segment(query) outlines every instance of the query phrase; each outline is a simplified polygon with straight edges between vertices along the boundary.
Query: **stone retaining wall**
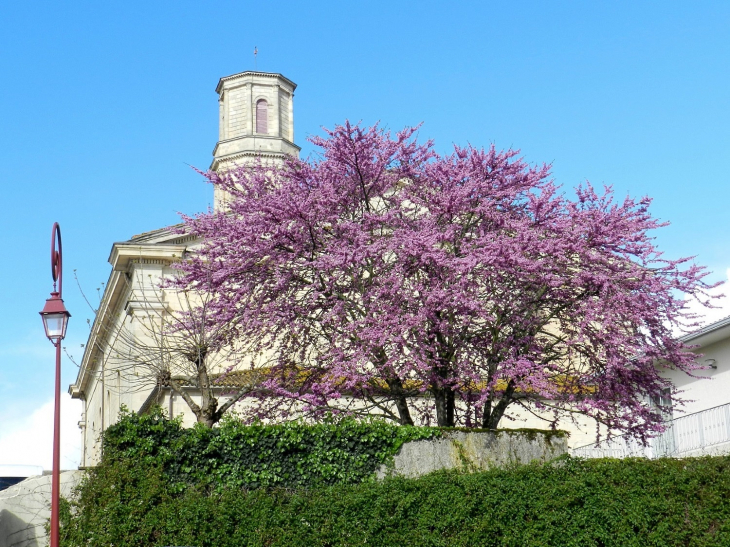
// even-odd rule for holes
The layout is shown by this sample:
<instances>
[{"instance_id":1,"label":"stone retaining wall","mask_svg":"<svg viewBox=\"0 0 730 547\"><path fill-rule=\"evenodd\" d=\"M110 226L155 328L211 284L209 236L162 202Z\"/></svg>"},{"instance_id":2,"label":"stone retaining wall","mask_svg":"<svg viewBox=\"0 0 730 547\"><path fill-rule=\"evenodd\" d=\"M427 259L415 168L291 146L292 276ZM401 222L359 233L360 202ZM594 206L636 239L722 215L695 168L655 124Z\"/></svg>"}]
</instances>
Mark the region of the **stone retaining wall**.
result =
<instances>
[{"instance_id":1,"label":"stone retaining wall","mask_svg":"<svg viewBox=\"0 0 730 547\"><path fill-rule=\"evenodd\" d=\"M562 432L547 432L515 430L501 430L477 432L455 431L446 431L442 437L405 443L394 458L393 465L384 465L376 472L379 479L392 474L407 477L417 477L437 470L456 469L475 471L517 464L525 464L536 461L541 462L549 461L568 452L567 435Z\"/></svg>"}]
</instances>

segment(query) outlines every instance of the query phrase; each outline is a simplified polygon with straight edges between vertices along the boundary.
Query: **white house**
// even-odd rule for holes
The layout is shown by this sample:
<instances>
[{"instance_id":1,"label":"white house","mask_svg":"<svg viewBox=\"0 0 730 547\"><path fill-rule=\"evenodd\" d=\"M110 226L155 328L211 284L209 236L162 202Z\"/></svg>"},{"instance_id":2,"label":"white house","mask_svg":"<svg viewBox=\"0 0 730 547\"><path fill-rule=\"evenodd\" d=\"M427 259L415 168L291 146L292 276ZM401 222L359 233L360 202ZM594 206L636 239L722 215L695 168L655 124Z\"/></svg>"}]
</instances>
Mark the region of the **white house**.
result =
<instances>
[{"instance_id":1,"label":"white house","mask_svg":"<svg viewBox=\"0 0 730 547\"><path fill-rule=\"evenodd\" d=\"M646 447L619 439L614 442L600 445L590 444L572 449L573 454L588 457L620 457L632 455L644 455L649 457L672 456L682 457L730 453L730 316L681 337L682 341L694 347L693 351L698 354L697 363L706 367L692 376L676 370L668 370L664 374L675 386L677 394L685 403L679 408L673 408L672 415L668 417L668 428L662 435L656 438Z\"/></svg>"}]
</instances>

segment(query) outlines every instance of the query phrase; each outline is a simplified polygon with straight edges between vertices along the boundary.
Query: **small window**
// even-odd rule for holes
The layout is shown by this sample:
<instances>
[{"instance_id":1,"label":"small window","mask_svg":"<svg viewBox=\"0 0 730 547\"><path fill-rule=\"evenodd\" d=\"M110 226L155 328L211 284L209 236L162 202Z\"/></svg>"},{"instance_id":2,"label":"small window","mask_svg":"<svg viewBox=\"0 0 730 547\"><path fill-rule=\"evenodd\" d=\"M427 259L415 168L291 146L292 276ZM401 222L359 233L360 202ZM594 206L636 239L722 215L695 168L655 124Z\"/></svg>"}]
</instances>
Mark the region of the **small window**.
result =
<instances>
[{"instance_id":1,"label":"small window","mask_svg":"<svg viewBox=\"0 0 730 547\"><path fill-rule=\"evenodd\" d=\"M673 405L671 393L671 388L663 388L660 394L651 397L651 402L653 407L659 409L665 418L671 419Z\"/></svg>"},{"instance_id":2,"label":"small window","mask_svg":"<svg viewBox=\"0 0 730 547\"><path fill-rule=\"evenodd\" d=\"M256 133L263 134L268 134L268 104L265 99L260 99L256 104Z\"/></svg>"}]
</instances>

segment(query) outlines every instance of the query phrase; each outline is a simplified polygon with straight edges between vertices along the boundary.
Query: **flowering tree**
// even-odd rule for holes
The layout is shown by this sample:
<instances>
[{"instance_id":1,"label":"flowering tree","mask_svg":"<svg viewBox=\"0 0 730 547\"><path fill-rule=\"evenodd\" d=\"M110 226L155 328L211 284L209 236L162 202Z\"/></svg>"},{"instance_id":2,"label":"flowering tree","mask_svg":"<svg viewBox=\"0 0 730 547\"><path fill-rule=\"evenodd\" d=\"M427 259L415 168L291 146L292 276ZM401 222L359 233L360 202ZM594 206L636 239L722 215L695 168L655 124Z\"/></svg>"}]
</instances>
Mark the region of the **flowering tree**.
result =
<instances>
[{"instance_id":1,"label":"flowering tree","mask_svg":"<svg viewBox=\"0 0 730 547\"><path fill-rule=\"evenodd\" d=\"M684 309L684 295L707 299L704 268L662 258L646 232L664 226L648 213L649 199L615 201L609 188L599 195L589 184L576 189L575 201L561 194L551 180L548 166L531 167L513 152L456 147L451 156L436 155L430 143L417 144L412 128L393 136L377 127L364 128L347 123L312 141L322 152L315 162L290 158L278 167L259 162L222 175L207 173L209 180L229 195L226 211L185 218L186 228L204 239L199 254L182 263L181 289L209 283L214 297L210 304L215 323L228 325L236 335L229 342L246 345L252 353L271 356L262 401L251 408L260 415L283 417L293 408L316 415L329 411L379 413L405 424L436 418L438 425L495 428L514 406L555 422L561 417L582 413L609 427L641 437L661 429L660 412L645 403L670 385L657 372L662 367L694 371L694 358L671 330L692 328L696 319Z\"/></svg>"}]
</instances>

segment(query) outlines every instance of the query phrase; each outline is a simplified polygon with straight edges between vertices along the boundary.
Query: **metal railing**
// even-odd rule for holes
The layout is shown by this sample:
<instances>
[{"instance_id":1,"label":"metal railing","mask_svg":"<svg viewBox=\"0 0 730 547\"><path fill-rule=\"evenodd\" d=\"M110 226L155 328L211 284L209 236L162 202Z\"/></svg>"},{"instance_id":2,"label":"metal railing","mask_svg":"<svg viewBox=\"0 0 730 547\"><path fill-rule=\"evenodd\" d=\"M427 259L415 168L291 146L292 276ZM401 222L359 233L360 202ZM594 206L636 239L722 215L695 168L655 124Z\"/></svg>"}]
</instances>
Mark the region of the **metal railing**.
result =
<instances>
[{"instance_id":1,"label":"metal railing","mask_svg":"<svg viewBox=\"0 0 730 547\"><path fill-rule=\"evenodd\" d=\"M595 443L574 448L570 451L573 456L589 458L604 458L645 457L649 458L666 457L682 457L690 453L698 454L714 446L730 442L730 403L722 405L669 420L666 431L650 440L648 446L643 446L638 442L625 436L616 437L609 442Z\"/></svg>"}]
</instances>

